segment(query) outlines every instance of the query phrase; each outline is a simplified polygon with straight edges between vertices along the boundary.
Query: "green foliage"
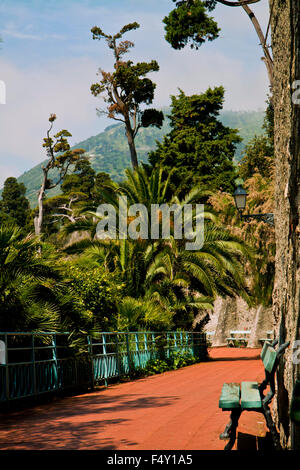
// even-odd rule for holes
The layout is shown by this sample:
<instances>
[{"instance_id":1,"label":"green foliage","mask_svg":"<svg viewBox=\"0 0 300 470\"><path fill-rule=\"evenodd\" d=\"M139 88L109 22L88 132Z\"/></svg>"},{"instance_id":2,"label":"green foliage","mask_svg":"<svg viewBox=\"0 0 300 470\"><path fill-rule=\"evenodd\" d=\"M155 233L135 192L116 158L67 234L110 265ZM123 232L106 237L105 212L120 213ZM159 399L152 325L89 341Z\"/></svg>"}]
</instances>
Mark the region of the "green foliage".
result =
<instances>
[{"instance_id":1,"label":"green foliage","mask_svg":"<svg viewBox=\"0 0 300 470\"><path fill-rule=\"evenodd\" d=\"M274 281L275 263L275 240L274 227L254 219L250 220L246 223L238 217L233 198L229 193L219 192L210 197L210 202L218 214L222 222L231 231L243 239L254 248L256 252L251 264L245 264L245 271L248 277L252 295L254 302L258 305L270 306L272 302L272 294ZM274 150L273 146L274 116L272 105L270 103L266 110L264 122L262 128L267 134L254 138L246 147L245 154L239 165L239 174L244 180L244 186L248 193L246 212L250 214L267 213L273 213L274 209Z\"/></svg>"},{"instance_id":2,"label":"green foliage","mask_svg":"<svg viewBox=\"0 0 300 470\"><path fill-rule=\"evenodd\" d=\"M219 29L216 22L207 14L207 10L211 10L215 3L214 1L202 1L198 0L188 1L179 1L173 0L176 4L176 8L169 13L169 15L164 18L165 29L166 33L165 38L171 45L175 49L181 49L190 43L191 48L195 48L198 49L206 40L211 41L215 39L219 36Z\"/></svg>"},{"instance_id":3,"label":"green foliage","mask_svg":"<svg viewBox=\"0 0 300 470\"><path fill-rule=\"evenodd\" d=\"M165 360L159 359L153 359L148 362L146 367L144 370L145 375L153 375L165 372L169 370L170 370L170 368Z\"/></svg>"},{"instance_id":4,"label":"green foliage","mask_svg":"<svg viewBox=\"0 0 300 470\"><path fill-rule=\"evenodd\" d=\"M51 290L60 280L59 272L44 258L37 257L38 241L32 236L23 237L21 229L10 225L0 225L0 331L24 331L39 330L48 331L58 327L57 306L50 299L52 296Z\"/></svg>"},{"instance_id":5,"label":"green foliage","mask_svg":"<svg viewBox=\"0 0 300 470\"><path fill-rule=\"evenodd\" d=\"M66 175L62 184L61 187L63 194L82 193L86 194L90 199L95 183L95 171L91 167L90 162L86 159L82 159L77 161L71 174Z\"/></svg>"},{"instance_id":6,"label":"green foliage","mask_svg":"<svg viewBox=\"0 0 300 470\"><path fill-rule=\"evenodd\" d=\"M65 226L66 233L89 230L91 236L66 248L67 253L81 253L88 263L103 266L109 272L118 273L125 285L126 295L118 305L119 321L121 328L132 330L139 328L157 329L175 327L191 329L195 317L199 312L211 309L213 301L217 295L232 296L238 293L249 301L244 279L242 266L243 259L251 255L250 249L238 239L217 224L217 218L207 210L203 216L205 220L204 243L201 249L196 252L185 250L185 240L174 240L174 226L170 227L170 239L151 240L150 232L148 238L116 240L106 239L100 240L95 237L98 220L97 215L92 213L86 214L86 220ZM168 181L162 180L162 170L156 167L150 175L143 169L139 167L136 171L127 170L127 179L118 185L112 185L109 191L103 193L106 201L113 205L118 213L120 195L126 196L129 206L137 203L144 204L149 218L151 213L151 204L176 203L181 207L203 197L203 192L196 187L182 201L173 196L168 199ZM128 216L127 225L133 221ZM152 224L148 221L149 231ZM162 222L158 211L160 223Z\"/></svg>"},{"instance_id":7,"label":"green foliage","mask_svg":"<svg viewBox=\"0 0 300 470\"><path fill-rule=\"evenodd\" d=\"M51 245L42 244L42 254L37 254L41 242L33 236L23 238L19 228L1 225L0 233L0 331L70 331L70 343L83 351L87 345L82 343L85 334L90 334L96 329L102 329L107 330L115 328L117 320L116 313L122 290L122 286L113 275L106 273L99 267L95 269L82 268L62 262L58 263L58 256Z\"/></svg>"},{"instance_id":8,"label":"green foliage","mask_svg":"<svg viewBox=\"0 0 300 470\"><path fill-rule=\"evenodd\" d=\"M7 223L15 224L24 229L30 212L29 203L26 197L25 198L26 189L23 183L18 183L17 178L11 177L7 178L4 184L4 188L2 194L2 199L0 202L0 223L6 222Z\"/></svg>"},{"instance_id":9,"label":"green foliage","mask_svg":"<svg viewBox=\"0 0 300 470\"><path fill-rule=\"evenodd\" d=\"M258 137L256 136L249 142L244 151L244 155L239 164L239 175L244 181L251 177L257 172L263 176L263 177L270 178L272 173L273 165L273 160L274 156L273 151L273 146L269 144L269 138L263 135Z\"/></svg>"},{"instance_id":10,"label":"green foliage","mask_svg":"<svg viewBox=\"0 0 300 470\"><path fill-rule=\"evenodd\" d=\"M122 298L124 286L119 280L117 276L107 272L101 267L92 267L88 266L84 267L72 263L67 265L66 274L69 280L69 285L74 295L73 299L77 309L90 320L90 327L99 331L111 331L117 329L117 307Z\"/></svg>"},{"instance_id":11,"label":"green foliage","mask_svg":"<svg viewBox=\"0 0 300 470\"><path fill-rule=\"evenodd\" d=\"M168 310L163 311L158 305L151 301L151 299L146 297L137 299L132 297L127 296L121 300L118 306L118 330L124 331L135 331L141 329L156 331L167 330L172 324L172 316Z\"/></svg>"},{"instance_id":12,"label":"green foliage","mask_svg":"<svg viewBox=\"0 0 300 470\"><path fill-rule=\"evenodd\" d=\"M95 207L97 207L101 204L104 203L103 191L106 187L111 185L112 181L110 177L107 173L103 172L98 172L95 177L95 181L92 194L93 203Z\"/></svg>"},{"instance_id":13,"label":"green foliage","mask_svg":"<svg viewBox=\"0 0 300 470\"><path fill-rule=\"evenodd\" d=\"M164 139L162 143L158 143L157 150L149 154L149 161L154 166L161 166L166 175L171 175L170 179L172 192L184 196L194 185L200 185L204 188L214 190L222 188L231 193L234 189L234 182L237 176L236 170L233 161L236 145L241 140L236 130L224 126L218 118L223 103L224 91L223 87L217 87L213 89L208 89L204 94L188 96L181 90L177 97L171 96L172 102L170 119L171 131Z\"/></svg>"},{"instance_id":14,"label":"green foliage","mask_svg":"<svg viewBox=\"0 0 300 470\"><path fill-rule=\"evenodd\" d=\"M42 140L44 141L43 146L46 150L48 159L46 165L42 167L44 180L46 177L46 184L43 191L57 186L58 184L63 182L64 177L65 177L70 166L74 165L80 161L85 151L82 149L71 149L67 138L73 136L70 132L64 129L58 132L52 137L50 133L52 130L53 124L56 119L56 114L50 114L49 121L51 124L47 132L47 136ZM59 174L59 181L52 181L48 176L49 171L53 169L57 169Z\"/></svg>"},{"instance_id":15,"label":"green foliage","mask_svg":"<svg viewBox=\"0 0 300 470\"><path fill-rule=\"evenodd\" d=\"M184 351L175 351L170 354L170 356L164 359L153 359L148 362L144 371L145 375L153 375L165 372L171 370L176 370L183 367L194 364L198 361L196 359L191 353Z\"/></svg>"},{"instance_id":16,"label":"green foliage","mask_svg":"<svg viewBox=\"0 0 300 470\"><path fill-rule=\"evenodd\" d=\"M43 203L43 212L44 210L43 219L43 232L48 241L54 242L55 238L51 235L55 235L60 229L63 223L63 220L58 220L53 217L53 214L58 211L59 211L59 207L63 205L68 203L69 199L66 195L58 195L51 198L45 199ZM37 206L32 212L31 220L32 219L37 216L38 212ZM33 222L32 224L31 231L34 231Z\"/></svg>"}]
</instances>

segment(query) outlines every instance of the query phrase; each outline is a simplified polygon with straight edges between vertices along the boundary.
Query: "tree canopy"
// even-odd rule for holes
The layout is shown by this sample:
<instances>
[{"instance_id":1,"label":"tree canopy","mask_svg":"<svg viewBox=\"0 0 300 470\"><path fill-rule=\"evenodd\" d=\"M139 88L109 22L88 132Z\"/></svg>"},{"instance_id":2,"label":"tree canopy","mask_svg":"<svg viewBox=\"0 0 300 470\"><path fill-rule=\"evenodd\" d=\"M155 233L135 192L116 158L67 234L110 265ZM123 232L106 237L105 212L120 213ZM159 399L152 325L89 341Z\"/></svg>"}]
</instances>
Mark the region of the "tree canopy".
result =
<instances>
[{"instance_id":1,"label":"tree canopy","mask_svg":"<svg viewBox=\"0 0 300 470\"><path fill-rule=\"evenodd\" d=\"M199 184L207 189L221 189L232 192L234 188L234 181L237 175L233 161L235 149L235 144L241 141L236 130L225 126L217 119L223 104L224 94L224 87L217 87L213 89L209 88L206 92L199 95L187 96L181 89L178 96L172 96L170 120L171 131L164 139L162 143L158 143L157 149L149 154L149 161L153 166L160 165L168 176L171 172L170 182L172 190L180 194L185 194L193 186Z\"/></svg>"},{"instance_id":2,"label":"tree canopy","mask_svg":"<svg viewBox=\"0 0 300 470\"><path fill-rule=\"evenodd\" d=\"M26 189L23 183L18 183L17 179L13 177L10 177L5 180L2 196L2 200L0 202L0 221L4 223L4 221L16 224L20 227L24 227L25 225L30 211L29 207L29 203L25 195Z\"/></svg>"},{"instance_id":3,"label":"tree canopy","mask_svg":"<svg viewBox=\"0 0 300 470\"><path fill-rule=\"evenodd\" d=\"M191 47L198 49L206 40L211 41L217 38L220 30L213 18L208 15L208 12L214 8L216 3L215 1L206 1L194 0L193 2L189 1L177 1L173 0L176 4L176 6L163 21L166 33L165 38L171 45L175 49L181 49L190 43Z\"/></svg>"}]
</instances>

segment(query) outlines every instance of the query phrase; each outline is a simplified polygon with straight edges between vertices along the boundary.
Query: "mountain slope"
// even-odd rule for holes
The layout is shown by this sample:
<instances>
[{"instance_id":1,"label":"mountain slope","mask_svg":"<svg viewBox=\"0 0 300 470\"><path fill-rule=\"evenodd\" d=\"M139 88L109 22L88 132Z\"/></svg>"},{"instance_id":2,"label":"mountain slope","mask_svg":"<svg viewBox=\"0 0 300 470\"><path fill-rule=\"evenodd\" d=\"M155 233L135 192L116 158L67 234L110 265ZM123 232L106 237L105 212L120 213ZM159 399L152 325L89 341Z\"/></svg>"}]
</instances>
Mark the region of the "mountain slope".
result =
<instances>
[{"instance_id":1,"label":"mountain slope","mask_svg":"<svg viewBox=\"0 0 300 470\"><path fill-rule=\"evenodd\" d=\"M84 148L89 156L91 164L96 172L103 171L109 173L113 180L120 181L124 175L124 169L131 166L127 140L125 134L124 126L121 124L116 124L108 127L102 132L83 141L74 146L73 148ZM235 159L239 161L245 146L254 135L261 134L264 115L264 111L249 111L245 112L223 111L220 115L220 119L224 125L238 129L243 141L237 148ZM147 162L147 156L150 151L155 148L155 144L156 140L161 141L164 135L168 133L170 129L168 119L165 119L163 127L160 129L154 128L140 129L136 139L136 145L138 156L140 162ZM26 195L29 200L32 207L36 206L37 202L37 194L42 178L41 166L46 162L42 162L18 177L18 182L23 182L27 189ZM60 188L58 187L48 192L48 197L54 196L60 192ZM48 175L55 180L57 174L53 172Z\"/></svg>"}]
</instances>

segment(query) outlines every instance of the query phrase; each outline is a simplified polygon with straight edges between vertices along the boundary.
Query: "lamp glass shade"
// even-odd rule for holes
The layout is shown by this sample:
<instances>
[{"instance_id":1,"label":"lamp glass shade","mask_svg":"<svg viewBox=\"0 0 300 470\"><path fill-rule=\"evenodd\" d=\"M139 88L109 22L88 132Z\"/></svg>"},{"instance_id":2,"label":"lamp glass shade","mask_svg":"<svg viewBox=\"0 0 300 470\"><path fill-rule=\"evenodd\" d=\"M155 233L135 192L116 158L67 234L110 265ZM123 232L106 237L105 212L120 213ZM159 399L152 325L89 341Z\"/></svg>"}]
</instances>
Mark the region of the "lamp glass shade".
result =
<instances>
[{"instance_id":1,"label":"lamp glass shade","mask_svg":"<svg viewBox=\"0 0 300 470\"><path fill-rule=\"evenodd\" d=\"M234 194L234 198L236 207L239 211L243 211L245 209L246 205L246 201L247 193L242 186L238 186Z\"/></svg>"}]
</instances>

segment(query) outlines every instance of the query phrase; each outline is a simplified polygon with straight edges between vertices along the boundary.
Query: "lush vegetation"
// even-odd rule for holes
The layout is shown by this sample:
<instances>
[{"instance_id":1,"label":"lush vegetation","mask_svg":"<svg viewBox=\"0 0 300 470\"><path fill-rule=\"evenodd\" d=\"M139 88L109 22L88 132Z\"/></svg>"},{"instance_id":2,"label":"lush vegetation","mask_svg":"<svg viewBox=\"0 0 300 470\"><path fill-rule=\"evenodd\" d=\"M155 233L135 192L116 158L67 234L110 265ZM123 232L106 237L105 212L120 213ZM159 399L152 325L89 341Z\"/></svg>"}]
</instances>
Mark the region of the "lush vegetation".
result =
<instances>
[{"instance_id":1,"label":"lush vegetation","mask_svg":"<svg viewBox=\"0 0 300 470\"><path fill-rule=\"evenodd\" d=\"M131 374L130 378L138 378L146 376L150 376L158 374L172 370L176 370L183 367L197 363L199 360L192 355L192 354L188 352L183 352L178 351L171 353L168 357L149 360L145 368L136 368Z\"/></svg>"},{"instance_id":2,"label":"lush vegetation","mask_svg":"<svg viewBox=\"0 0 300 470\"><path fill-rule=\"evenodd\" d=\"M254 264L254 269L246 265L245 268L256 303L266 305L271 305L275 267L275 238L274 227L261 221L252 219L246 223L241 221L237 213L232 195L220 190L210 198L210 203L220 218L223 224L229 228L234 233L255 248L256 252ZM244 180L246 189L248 194L247 199L246 213L264 214L273 213L274 201L274 156L273 143L274 139L273 130L273 108L269 103L265 116L263 127L266 133L260 136L255 136L246 147L239 165L239 175Z\"/></svg>"},{"instance_id":3,"label":"lush vegetation","mask_svg":"<svg viewBox=\"0 0 300 470\"><path fill-rule=\"evenodd\" d=\"M1 328L6 330L69 331L74 345L81 346L80 335L98 330L189 329L206 322L216 296L243 296L249 304L257 302L267 303L271 295L274 248L272 234L264 224L253 222L245 226L238 221L231 194L221 190L217 182L225 176L230 181L226 172L230 166L233 182L236 175L231 156L225 171L222 165L216 166L214 192L207 191L208 185L203 183L205 179L195 178L192 164L186 165L185 173L191 184L191 190L184 184L179 192L174 183L173 174L157 161L154 166L147 165L134 170L126 169L124 181L115 182L104 172L96 173L87 159L81 158L73 166L73 171L65 176L61 186L61 194L44 200L45 215L42 238L31 235L35 210L28 214L28 204L24 203L24 187L12 179L8 180L1 207L4 215L1 231L2 270L1 275L1 304L3 301ZM110 203L118 213L120 196L127 198L128 208L134 204L144 204L149 218L152 204L175 204L182 209L187 204L202 202L206 206L203 215L205 227L203 245L195 251L185 250L186 239L176 239L174 219L170 226L170 238L165 240L161 235L153 241L150 235L150 220L145 221L148 230L147 237L121 239L97 238L97 227L100 220L96 210L100 203ZM240 171L247 178L245 183L250 195L249 206L254 205L265 211L271 211L272 200L271 167L266 171L265 163L256 168L262 151L257 141L266 142L265 149L269 151L270 134L250 141L241 162ZM20 214L5 209L10 193L7 189L12 186L23 202L23 214L27 221L27 234L18 227ZM220 124L215 116L212 122L222 134L236 141L236 133ZM173 129L180 123L181 109L174 97ZM126 231L132 223L138 224L142 222L129 214L126 220ZM219 108L222 90L208 91L211 97L216 93L216 103ZM200 176L211 176L210 167L201 166ZM187 120L183 127L194 129L194 121ZM160 228L164 220L159 209L157 215ZM189 104L189 98L180 92L179 101L183 99ZM164 146L158 143L157 152ZM260 242L268 237L269 243ZM165 139L172 138L172 131ZM223 158L220 153L214 158ZM254 166L255 172L248 170Z\"/></svg>"},{"instance_id":4,"label":"lush vegetation","mask_svg":"<svg viewBox=\"0 0 300 470\"><path fill-rule=\"evenodd\" d=\"M43 142L48 159L19 180L10 177L5 183L0 206L0 308L0 329L8 331L69 331L72 346L80 350L87 348L82 342L83 336L97 331L178 330L202 329L217 296L242 296L250 305L269 302L272 287L274 246L273 234L264 225L254 222L245 226L237 218L232 196L238 177L242 177L249 192L248 207L271 212L273 192L272 179L273 146L272 108L268 107L263 129L257 128L257 114L239 114L234 127L234 113L226 113L231 125L225 123L225 113L221 114L225 90L221 86L189 97L182 89L172 98L165 125L161 111L141 108L143 104L152 104L155 86L146 76L149 72L158 70L158 64L120 60L134 43L119 40L126 32L138 28L137 22L125 26L116 36L107 35L97 26L92 31L95 39L105 39L114 56L114 73L102 72L102 80L91 88L93 95L106 94L109 117L124 120L127 136L127 144L123 125L111 126L103 133L71 148L67 139L72 135L64 129L52 135L56 115L50 115L47 134ZM178 18L188 15L186 2L177 2L174 12L165 23L175 48L185 46L185 35L192 37L194 47L217 35L216 25L206 14L203 2L195 2L191 13L207 25L204 36L194 35L192 27L180 37L174 36ZM194 362L194 358L173 356L164 362L149 364L149 373ZM257 131L247 142L242 159L238 155L238 147L241 143L239 131L244 122L252 123ZM38 204L30 208L25 193L25 180L29 194L39 188ZM105 215L109 206L117 223L112 232ZM129 145L133 169L128 169L128 144L126 162L124 157L130 134L133 147ZM194 236L200 236L201 243L187 250L193 229ZM178 223L184 215L184 221L190 228L179 233ZM202 204L204 209L201 213L196 212L195 204ZM157 225L153 234L153 219ZM186 206L194 208L186 213ZM162 128L149 130L149 126Z\"/></svg>"}]
</instances>

